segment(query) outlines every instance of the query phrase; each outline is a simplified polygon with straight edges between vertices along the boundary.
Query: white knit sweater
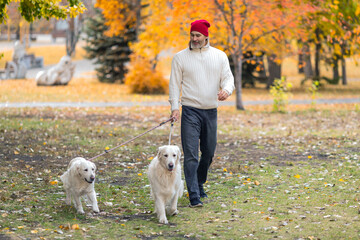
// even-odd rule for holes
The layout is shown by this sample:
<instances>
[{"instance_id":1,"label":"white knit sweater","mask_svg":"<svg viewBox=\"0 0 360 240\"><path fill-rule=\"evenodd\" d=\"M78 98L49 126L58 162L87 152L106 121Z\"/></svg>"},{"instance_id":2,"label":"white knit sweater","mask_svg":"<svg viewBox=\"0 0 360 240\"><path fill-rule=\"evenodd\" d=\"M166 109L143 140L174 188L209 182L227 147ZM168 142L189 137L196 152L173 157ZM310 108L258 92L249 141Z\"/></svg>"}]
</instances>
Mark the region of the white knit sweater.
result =
<instances>
[{"instance_id":1,"label":"white knit sweater","mask_svg":"<svg viewBox=\"0 0 360 240\"><path fill-rule=\"evenodd\" d=\"M234 89L234 78L230 69L228 58L224 52L208 45L200 49L185 49L177 53L174 57L172 61L171 73L169 87L169 101L171 105L171 110L179 109L180 91L181 93L181 104L201 109L209 109L218 107L218 103L217 94L220 89L227 91L230 96Z\"/></svg>"}]
</instances>

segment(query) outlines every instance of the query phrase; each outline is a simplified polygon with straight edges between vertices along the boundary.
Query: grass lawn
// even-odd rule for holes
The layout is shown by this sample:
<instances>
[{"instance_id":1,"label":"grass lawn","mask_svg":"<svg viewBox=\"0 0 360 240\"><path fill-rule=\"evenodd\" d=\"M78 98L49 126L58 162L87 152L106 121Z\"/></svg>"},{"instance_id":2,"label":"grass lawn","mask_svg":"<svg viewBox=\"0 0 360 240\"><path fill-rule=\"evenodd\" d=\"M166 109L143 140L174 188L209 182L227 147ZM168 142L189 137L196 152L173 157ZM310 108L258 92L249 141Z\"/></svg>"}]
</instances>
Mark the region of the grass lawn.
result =
<instances>
[{"instance_id":1,"label":"grass lawn","mask_svg":"<svg viewBox=\"0 0 360 240\"><path fill-rule=\"evenodd\" d=\"M84 207L85 215L78 215L74 207L66 205L63 187L59 177L66 169L68 162L79 155L88 159L133 137L169 118L169 107L93 108L0 108L0 239L213 239L359 239L360 178L359 174L360 158L360 104L341 104L337 105L317 104L312 105L290 105L287 113L272 113L272 106L250 106L244 111L238 111L233 107L220 107L218 115L218 146L205 188L210 198L204 199L205 207L197 209L189 208L186 191L178 203L179 215L168 218L170 225L159 224L154 212L154 202L150 197L150 191L146 171L159 146L167 144L170 130L169 123L118 149L94 160L97 166L96 190L101 213L94 215L89 207ZM33 79L0 81L0 102L125 101L167 101L167 95L131 95L123 85L99 83L96 79L76 78L67 86L37 87ZM348 86L323 86L316 98L336 98L359 97L360 81L351 81ZM257 100L272 99L267 90L260 86L254 89L243 89L243 100ZM292 99L311 99L311 94L303 87L295 84L292 92ZM175 123L171 144L181 145L179 123ZM300 76L293 74L289 81L299 82Z\"/></svg>"},{"instance_id":2,"label":"grass lawn","mask_svg":"<svg viewBox=\"0 0 360 240\"><path fill-rule=\"evenodd\" d=\"M85 208L86 215L77 214L75 208L67 206L64 201L65 196L59 176L65 171L69 160L77 156L89 158L101 153L106 147L113 147L141 133L168 118L168 109L164 107L151 108L61 109L1 109L0 128L1 135L0 156L1 160L0 171L0 237L17 237L35 239L158 239L174 238L207 239L213 238L228 239L358 239L360 235L358 225L360 220L359 211L360 190L359 169L360 161L359 128L360 110L338 106L339 110L299 110L284 114L253 110L238 112L231 107L223 107L219 109L218 147L205 188L209 196L202 209L189 209L186 192L179 202L179 216L169 217L169 225L158 224L146 174L147 166L156 153L158 147L167 143L170 127L165 125L107 155L94 160L98 167L96 187L101 214L92 214L89 207ZM179 125L175 125L172 143L180 146Z\"/></svg>"}]
</instances>

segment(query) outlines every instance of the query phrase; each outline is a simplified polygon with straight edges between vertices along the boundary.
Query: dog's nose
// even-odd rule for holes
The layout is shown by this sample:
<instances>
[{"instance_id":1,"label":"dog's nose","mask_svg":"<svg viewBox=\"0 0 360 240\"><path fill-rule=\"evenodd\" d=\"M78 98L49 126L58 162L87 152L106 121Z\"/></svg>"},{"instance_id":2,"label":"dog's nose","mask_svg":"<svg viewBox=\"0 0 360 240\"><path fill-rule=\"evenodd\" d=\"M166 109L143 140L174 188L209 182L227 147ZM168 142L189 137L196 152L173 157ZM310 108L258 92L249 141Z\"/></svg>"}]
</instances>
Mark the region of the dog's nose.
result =
<instances>
[{"instance_id":1,"label":"dog's nose","mask_svg":"<svg viewBox=\"0 0 360 240\"><path fill-rule=\"evenodd\" d=\"M173 163L169 163L168 165L169 169L173 169L174 165Z\"/></svg>"},{"instance_id":2,"label":"dog's nose","mask_svg":"<svg viewBox=\"0 0 360 240\"><path fill-rule=\"evenodd\" d=\"M94 175L93 177L92 175L90 178L91 181L94 181L95 179Z\"/></svg>"}]
</instances>

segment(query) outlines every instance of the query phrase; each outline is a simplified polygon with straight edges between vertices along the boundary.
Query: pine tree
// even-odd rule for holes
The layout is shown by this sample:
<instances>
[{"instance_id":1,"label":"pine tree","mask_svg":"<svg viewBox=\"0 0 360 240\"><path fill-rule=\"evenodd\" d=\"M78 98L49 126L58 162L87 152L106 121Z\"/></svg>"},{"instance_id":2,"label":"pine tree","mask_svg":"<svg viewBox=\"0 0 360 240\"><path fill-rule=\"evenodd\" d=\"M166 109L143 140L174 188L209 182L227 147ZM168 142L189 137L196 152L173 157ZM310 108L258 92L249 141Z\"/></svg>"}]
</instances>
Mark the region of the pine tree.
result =
<instances>
[{"instance_id":1,"label":"pine tree","mask_svg":"<svg viewBox=\"0 0 360 240\"><path fill-rule=\"evenodd\" d=\"M85 40L87 44L84 48L88 54L87 58L96 60L95 64L100 65L96 70L99 81L112 83L117 82L123 83L126 70L125 66L130 60L129 56L131 51L128 45L130 41L134 41L136 36L135 29L128 29L124 36L115 36L111 37L104 35L108 28L105 24L105 19L100 9L95 9L95 16L86 20L84 32L87 34Z\"/></svg>"}]
</instances>

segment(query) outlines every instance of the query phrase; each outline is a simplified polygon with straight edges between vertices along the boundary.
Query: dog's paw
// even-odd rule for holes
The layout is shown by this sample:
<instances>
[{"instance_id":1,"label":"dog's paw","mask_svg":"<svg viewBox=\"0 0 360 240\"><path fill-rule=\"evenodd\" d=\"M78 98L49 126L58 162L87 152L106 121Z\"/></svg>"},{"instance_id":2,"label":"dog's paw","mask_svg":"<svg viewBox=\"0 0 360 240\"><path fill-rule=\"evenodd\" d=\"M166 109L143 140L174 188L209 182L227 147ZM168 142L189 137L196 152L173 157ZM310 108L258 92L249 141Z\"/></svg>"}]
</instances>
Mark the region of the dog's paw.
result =
<instances>
[{"instance_id":1,"label":"dog's paw","mask_svg":"<svg viewBox=\"0 0 360 240\"><path fill-rule=\"evenodd\" d=\"M159 219L159 223L164 224L168 224L168 220L166 218L165 216L165 218L161 218Z\"/></svg>"},{"instance_id":2,"label":"dog's paw","mask_svg":"<svg viewBox=\"0 0 360 240\"><path fill-rule=\"evenodd\" d=\"M98 213L100 212L99 208L97 207L95 208L93 208L93 212Z\"/></svg>"},{"instance_id":3,"label":"dog's paw","mask_svg":"<svg viewBox=\"0 0 360 240\"><path fill-rule=\"evenodd\" d=\"M84 210L77 210L77 213L80 214L85 214Z\"/></svg>"},{"instance_id":4,"label":"dog's paw","mask_svg":"<svg viewBox=\"0 0 360 240\"><path fill-rule=\"evenodd\" d=\"M65 200L65 202L67 205L71 205L71 198L67 196Z\"/></svg>"},{"instance_id":5,"label":"dog's paw","mask_svg":"<svg viewBox=\"0 0 360 240\"><path fill-rule=\"evenodd\" d=\"M179 212L180 211L176 210L172 212L171 215L172 216L174 216L178 214Z\"/></svg>"}]
</instances>

